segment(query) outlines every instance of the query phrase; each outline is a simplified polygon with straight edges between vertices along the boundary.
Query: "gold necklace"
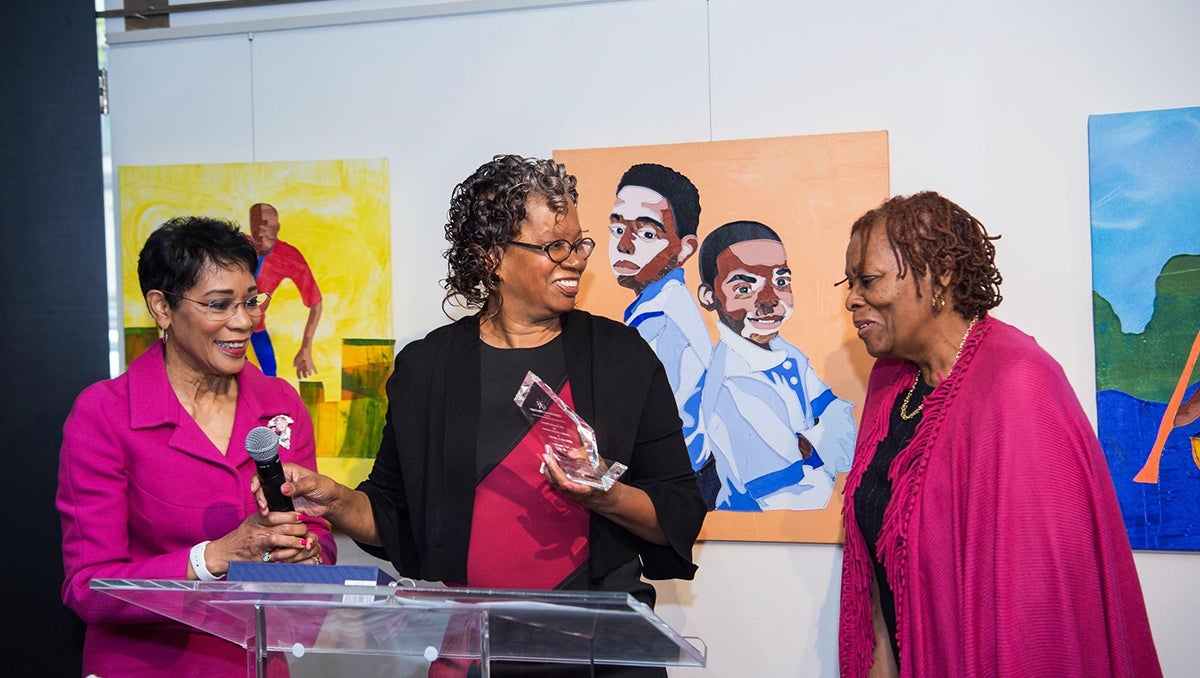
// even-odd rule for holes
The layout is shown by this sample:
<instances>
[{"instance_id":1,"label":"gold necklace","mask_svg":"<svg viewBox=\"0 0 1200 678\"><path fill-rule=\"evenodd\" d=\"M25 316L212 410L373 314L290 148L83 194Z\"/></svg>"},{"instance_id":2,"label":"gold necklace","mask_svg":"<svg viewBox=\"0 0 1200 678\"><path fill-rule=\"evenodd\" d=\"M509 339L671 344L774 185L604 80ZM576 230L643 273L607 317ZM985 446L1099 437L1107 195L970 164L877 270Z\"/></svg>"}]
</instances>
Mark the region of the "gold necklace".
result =
<instances>
[{"instance_id":1,"label":"gold necklace","mask_svg":"<svg viewBox=\"0 0 1200 678\"><path fill-rule=\"evenodd\" d=\"M917 374L901 405L899 414L902 420L907 421L918 415L923 409L924 402L922 401L913 411L906 413L908 406L922 375L919 369ZM952 372L961 354L965 342L974 326L978 321L980 317L976 316L969 323L957 349L953 362L945 377L948 379Z\"/></svg>"}]
</instances>

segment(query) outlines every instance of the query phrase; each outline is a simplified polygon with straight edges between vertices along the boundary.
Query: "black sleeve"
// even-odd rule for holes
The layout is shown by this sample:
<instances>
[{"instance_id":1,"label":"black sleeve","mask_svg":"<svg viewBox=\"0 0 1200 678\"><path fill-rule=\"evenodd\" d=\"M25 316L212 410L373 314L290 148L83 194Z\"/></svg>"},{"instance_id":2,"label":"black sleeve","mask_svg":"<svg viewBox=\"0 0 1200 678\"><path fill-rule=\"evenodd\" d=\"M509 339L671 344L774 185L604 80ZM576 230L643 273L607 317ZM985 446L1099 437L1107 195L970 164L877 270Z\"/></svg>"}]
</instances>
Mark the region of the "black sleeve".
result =
<instances>
[{"instance_id":1,"label":"black sleeve","mask_svg":"<svg viewBox=\"0 0 1200 678\"><path fill-rule=\"evenodd\" d=\"M648 356L647 369L652 375L645 393L645 401L641 410L626 482L645 491L654 505L660 526L668 541L664 546L640 540L639 552L644 563L644 575L650 579L692 579L697 568L692 561L692 550L707 513L706 507L690 462L674 396L663 368L657 357L644 345Z\"/></svg>"}]
</instances>

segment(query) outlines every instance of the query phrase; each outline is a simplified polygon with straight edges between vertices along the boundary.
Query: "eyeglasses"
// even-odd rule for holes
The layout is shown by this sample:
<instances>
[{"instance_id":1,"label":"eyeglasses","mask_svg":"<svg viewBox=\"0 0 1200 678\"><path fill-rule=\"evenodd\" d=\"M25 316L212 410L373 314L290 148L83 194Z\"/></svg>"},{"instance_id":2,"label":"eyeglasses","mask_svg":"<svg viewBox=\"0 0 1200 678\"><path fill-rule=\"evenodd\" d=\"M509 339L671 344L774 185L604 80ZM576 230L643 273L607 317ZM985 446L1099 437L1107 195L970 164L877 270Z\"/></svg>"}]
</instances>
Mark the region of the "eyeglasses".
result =
<instances>
[{"instance_id":1,"label":"eyeglasses","mask_svg":"<svg viewBox=\"0 0 1200 678\"><path fill-rule=\"evenodd\" d=\"M595 246L595 240L585 237L574 243L564 239L557 240L541 245L536 245L510 240L508 244L516 245L527 249L541 251L555 263L561 263L567 260L573 252L578 252L581 257L586 260L592 252Z\"/></svg>"},{"instance_id":2,"label":"eyeglasses","mask_svg":"<svg viewBox=\"0 0 1200 678\"><path fill-rule=\"evenodd\" d=\"M257 319L263 315L265 308L271 297L270 293L262 292L247 298L243 301L237 302L230 298L213 299L206 302L188 298L176 293L164 292L164 294L175 297L201 305L205 309L206 318L211 321L223 321L232 318L236 313L239 306L244 307L248 316L253 319Z\"/></svg>"}]
</instances>

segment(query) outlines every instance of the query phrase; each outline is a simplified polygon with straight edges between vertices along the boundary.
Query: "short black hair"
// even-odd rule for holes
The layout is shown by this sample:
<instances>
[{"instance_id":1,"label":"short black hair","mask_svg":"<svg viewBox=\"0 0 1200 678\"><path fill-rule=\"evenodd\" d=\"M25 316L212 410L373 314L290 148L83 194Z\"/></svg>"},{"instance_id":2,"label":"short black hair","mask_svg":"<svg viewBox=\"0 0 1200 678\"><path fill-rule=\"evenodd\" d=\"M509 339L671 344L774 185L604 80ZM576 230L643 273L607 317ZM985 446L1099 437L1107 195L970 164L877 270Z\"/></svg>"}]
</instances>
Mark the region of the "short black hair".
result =
<instances>
[{"instance_id":1,"label":"short black hair","mask_svg":"<svg viewBox=\"0 0 1200 678\"><path fill-rule=\"evenodd\" d=\"M702 242L699 249L699 272L702 283L712 287L717 273L717 257L735 243L752 240L769 240L783 243L781 239L775 231L761 222L744 220L726 223L707 235Z\"/></svg>"},{"instance_id":2,"label":"short black hair","mask_svg":"<svg viewBox=\"0 0 1200 678\"><path fill-rule=\"evenodd\" d=\"M668 201L674 218L676 234L679 238L689 235L696 235L701 209L698 190L686 176L669 167L652 163L643 163L631 166L622 176L618 183L617 192L629 185L644 187L655 191Z\"/></svg>"},{"instance_id":3,"label":"short black hair","mask_svg":"<svg viewBox=\"0 0 1200 678\"><path fill-rule=\"evenodd\" d=\"M213 265L229 270L241 268L253 274L258 264L258 257L251 242L234 221L204 216L180 216L168 220L153 231L147 239L139 255L137 267L139 282L143 297L151 290L166 292L169 305L175 308L179 302L178 296L198 283L207 266Z\"/></svg>"}]
</instances>

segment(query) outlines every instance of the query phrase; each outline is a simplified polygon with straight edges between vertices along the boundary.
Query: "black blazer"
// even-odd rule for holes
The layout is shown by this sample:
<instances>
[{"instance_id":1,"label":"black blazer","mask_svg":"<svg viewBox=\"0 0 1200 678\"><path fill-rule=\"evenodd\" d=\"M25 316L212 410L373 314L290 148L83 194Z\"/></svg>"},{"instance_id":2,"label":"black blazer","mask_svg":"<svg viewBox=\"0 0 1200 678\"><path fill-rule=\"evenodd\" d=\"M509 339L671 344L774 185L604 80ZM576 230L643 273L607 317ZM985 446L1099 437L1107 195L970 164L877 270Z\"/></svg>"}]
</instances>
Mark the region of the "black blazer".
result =
<instances>
[{"instance_id":1,"label":"black blazer","mask_svg":"<svg viewBox=\"0 0 1200 678\"><path fill-rule=\"evenodd\" d=\"M357 487L369 496L383 548L360 544L366 551L390 561L401 575L427 581L465 581L475 486L476 451L480 404L479 315L473 315L432 331L424 338L408 344L398 354L386 388L389 406L380 447L370 476ZM693 578L692 548L707 512L689 460L674 397L659 359L635 330L613 320L576 310L561 317L567 367L576 411L594 427L602 456L629 466L621 481L646 491L654 505L668 545L653 545L595 513L591 513L589 566L592 582L639 557L646 579Z\"/></svg>"}]
</instances>

